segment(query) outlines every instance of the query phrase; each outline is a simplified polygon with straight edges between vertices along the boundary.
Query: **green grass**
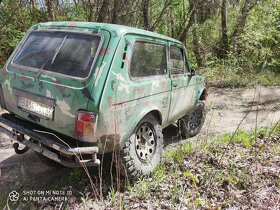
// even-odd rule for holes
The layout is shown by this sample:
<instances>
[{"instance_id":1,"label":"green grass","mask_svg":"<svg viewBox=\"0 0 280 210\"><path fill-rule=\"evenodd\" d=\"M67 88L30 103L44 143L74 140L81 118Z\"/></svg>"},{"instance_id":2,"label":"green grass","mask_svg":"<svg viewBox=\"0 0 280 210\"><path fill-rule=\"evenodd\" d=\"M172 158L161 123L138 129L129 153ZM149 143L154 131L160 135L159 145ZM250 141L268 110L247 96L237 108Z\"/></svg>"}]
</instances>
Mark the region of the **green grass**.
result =
<instances>
[{"instance_id":1,"label":"green grass","mask_svg":"<svg viewBox=\"0 0 280 210\"><path fill-rule=\"evenodd\" d=\"M198 70L198 74L203 75L206 79L208 85L215 87L225 87L229 88L240 87L253 87L257 85L266 86L280 86L280 80L278 79L280 76L280 72L271 71L267 70L257 72L257 71L250 69L238 67L231 66L227 64L221 64L219 65L205 68Z\"/></svg>"},{"instance_id":2,"label":"green grass","mask_svg":"<svg viewBox=\"0 0 280 210\"><path fill-rule=\"evenodd\" d=\"M87 179L87 177L83 169L81 168L73 168L75 169L71 169L70 172L69 172L63 176L63 178L56 180L48 186L47 187L47 188L52 189L61 189L66 186L71 186L79 181L83 179Z\"/></svg>"},{"instance_id":3,"label":"green grass","mask_svg":"<svg viewBox=\"0 0 280 210\"><path fill-rule=\"evenodd\" d=\"M187 143L179 145L176 150L172 150L164 153L163 157L167 159L167 160L171 160L178 164L182 160L185 155L186 154L190 154L194 152L194 146L191 142L187 142Z\"/></svg>"},{"instance_id":4,"label":"green grass","mask_svg":"<svg viewBox=\"0 0 280 210\"><path fill-rule=\"evenodd\" d=\"M130 198L146 200L153 198L155 202L160 203L160 199L155 199L156 195L160 196L166 193L167 195L162 198L170 201L172 208L178 208L182 203L182 196L185 199L183 205L191 209L196 208L214 208L218 209L238 202L235 198L228 198L225 204L221 204L213 207L206 196L219 197L221 192L228 187L234 186L234 189L245 190L252 188L251 162L265 159L264 149L256 140L261 135L265 138L271 135L279 135L280 131L280 122L269 128L260 128L256 131L244 131L240 130L234 134L225 134L208 141L189 141L164 152L162 163L157 166L149 179L139 179L134 185L129 187L126 192L130 194ZM270 141L269 146L270 146L269 153L272 157L280 154L280 146L278 142ZM187 161L191 160L195 162L197 155L198 161L195 165L187 165L195 163ZM240 168L239 163L248 164ZM229 150L224 149L229 146ZM164 187L165 185L170 187Z\"/></svg>"}]
</instances>

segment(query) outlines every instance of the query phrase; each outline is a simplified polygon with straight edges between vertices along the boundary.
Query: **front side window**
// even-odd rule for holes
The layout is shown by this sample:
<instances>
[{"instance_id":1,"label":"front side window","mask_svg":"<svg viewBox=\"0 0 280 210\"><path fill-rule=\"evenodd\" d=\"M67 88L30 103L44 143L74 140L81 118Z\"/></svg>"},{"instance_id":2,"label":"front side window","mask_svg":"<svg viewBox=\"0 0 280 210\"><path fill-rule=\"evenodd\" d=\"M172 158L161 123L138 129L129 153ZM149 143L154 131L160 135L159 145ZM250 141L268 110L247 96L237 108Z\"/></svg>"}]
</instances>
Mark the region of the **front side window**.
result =
<instances>
[{"instance_id":1,"label":"front side window","mask_svg":"<svg viewBox=\"0 0 280 210\"><path fill-rule=\"evenodd\" d=\"M67 32L39 31L33 31L28 37L21 48L18 52L13 61L13 63L22 66L34 68L40 70L44 70L48 71L76 77L85 78L87 77L89 73L94 59L96 55L99 44L101 40L100 36L73 33Z\"/></svg>"},{"instance_id":2,"label":"front side window","mask_svg":"<svg viewBox=\"0 0 280 210\"><path fill-rule=\"evenodd\" d=\"M170 49L170 59L172 71L171 70L172 74L183 74L184 72L185 63L184 60L184 54L183 49L175 46L171 46Z\"/></svg>"},{"instance_id":3,"label":"front side window","mask_svg":"<svg viewBox=\"0 0 280 210\"><path fill-rule=\"evenodd\" d=\"M130 66L130 76L133 77L146 77L150 76L163 75L167 73L166 47L163 45L150 42L138 41L134 43L133 48L132 56Z\"/></svg>"}]
</instances>

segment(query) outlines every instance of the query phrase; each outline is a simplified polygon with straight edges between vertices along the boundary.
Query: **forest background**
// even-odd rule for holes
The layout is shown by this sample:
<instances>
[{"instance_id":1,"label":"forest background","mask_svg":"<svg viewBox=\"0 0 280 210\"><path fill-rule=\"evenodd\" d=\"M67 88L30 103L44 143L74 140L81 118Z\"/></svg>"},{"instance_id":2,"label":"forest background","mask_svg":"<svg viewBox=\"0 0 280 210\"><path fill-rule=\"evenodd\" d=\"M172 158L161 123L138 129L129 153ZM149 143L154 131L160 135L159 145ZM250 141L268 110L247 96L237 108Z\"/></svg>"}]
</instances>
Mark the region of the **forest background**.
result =
<instances>
[{"instance_id":1,"label":"forest background","mask_svg":"<svg viewBox=\"0 0 280 210\"><path fill-rule=\"evenodd\" d=\"M191 66L201 74L205 76L210 86L223 87L239 87L261 85L265 86L280 85L280 48L279 44L280 36L280 0L275 0L0 0L0 67L2 67L28 28L39 22L56 21L89 21L119 24L141 28L159 33L178 39L184 43L187 50Z\"/></svg>"}]
</instances>

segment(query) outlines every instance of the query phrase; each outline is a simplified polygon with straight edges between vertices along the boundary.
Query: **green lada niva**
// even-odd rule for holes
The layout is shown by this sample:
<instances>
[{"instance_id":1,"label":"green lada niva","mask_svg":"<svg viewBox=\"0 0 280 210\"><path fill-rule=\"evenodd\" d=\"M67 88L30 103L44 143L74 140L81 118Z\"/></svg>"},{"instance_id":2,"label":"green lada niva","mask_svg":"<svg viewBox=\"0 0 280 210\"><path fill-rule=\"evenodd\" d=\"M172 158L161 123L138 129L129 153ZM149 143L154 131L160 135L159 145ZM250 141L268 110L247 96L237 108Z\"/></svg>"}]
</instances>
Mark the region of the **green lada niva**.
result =
<instances>
[{"instance_id":1,"label":"green lada niva","mask_svg":"<svg viewBox=\"0 0 280 210\"><path fill-rule=\"evenodd\" d=\"M100 164L100 155L111 152L118 154L121 172L131 178L149 174L160 161L163 148L163 140L162 129L171 124L177 123L181 136L190 137L196 135L202 127L205 117L205 106L206 92L205 81L201 76L197 76L188 63L186 53L182 43L174 39L151 32L135 28L110 24L86 22L48 22L38 24L31 27L8 60L0 73L0 106L7 111L0 116L0 131L15 141L13 145L16 153L21 154L30 149L42 156L68 167L95 166ZM19 144L26 145L23 149L19 149Z\"/></svg>"}]
</instances>

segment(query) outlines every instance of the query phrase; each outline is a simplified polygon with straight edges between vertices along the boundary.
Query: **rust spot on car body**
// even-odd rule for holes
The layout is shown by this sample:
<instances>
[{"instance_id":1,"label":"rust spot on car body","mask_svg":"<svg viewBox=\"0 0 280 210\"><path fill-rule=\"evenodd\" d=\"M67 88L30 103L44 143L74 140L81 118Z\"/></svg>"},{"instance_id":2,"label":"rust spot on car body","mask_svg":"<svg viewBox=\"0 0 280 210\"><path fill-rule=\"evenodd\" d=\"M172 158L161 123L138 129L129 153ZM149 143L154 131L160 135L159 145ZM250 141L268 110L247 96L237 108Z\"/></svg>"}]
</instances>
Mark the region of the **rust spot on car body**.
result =
<instances>
[{"instance_id":1,"label":"rust spot on car body","mask_svg":"<svg viewBox=\"0 0 280 210\"><path fill-rule=\"evenodd\" d=\"M56 80L54 83L57 89L60 93L64 93L64 92L66 88L67 87L63 86L59 80Z\"/></svg>"},{"instance_id":2,"label":"rust spot on car body","mask_svg":"<svg viewBox=\"0 0 280 210\"><path fill-rule=\"evenodd\" d=\"M108 135L104 135L99 138L98 143L99 148L104 152L111 152L115 150L118 150L119 148L120 139L120 135L118 134L110 134Z\"/></svg>"},{"instance_id":3,"label":"rust spot on car body","mask_svg":"<svg viewBox=\"0 0 280 210\"><path fill-rule=\"evenodd\" d=\"M68 23L68 27L72 28L77 26L77 23L75 21L71 21Z\"/></svg>"},{"instance_id":4,"label":"rust spot on car body","mask_svg":"<svg viewBox=\"0 0 280 210\"><path fill-rule=\"evenodd\" d=\"M105 54L105 56L109 54L110 53L110 49L108 48L101 48L100 53L100 55L104 56Z\"/></svg>"}]
</instances>

